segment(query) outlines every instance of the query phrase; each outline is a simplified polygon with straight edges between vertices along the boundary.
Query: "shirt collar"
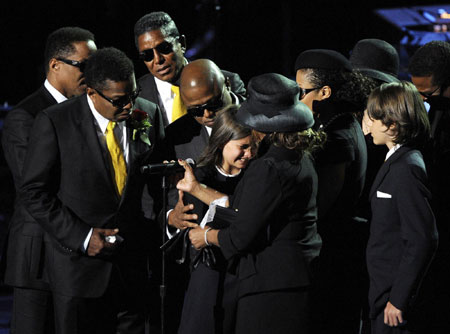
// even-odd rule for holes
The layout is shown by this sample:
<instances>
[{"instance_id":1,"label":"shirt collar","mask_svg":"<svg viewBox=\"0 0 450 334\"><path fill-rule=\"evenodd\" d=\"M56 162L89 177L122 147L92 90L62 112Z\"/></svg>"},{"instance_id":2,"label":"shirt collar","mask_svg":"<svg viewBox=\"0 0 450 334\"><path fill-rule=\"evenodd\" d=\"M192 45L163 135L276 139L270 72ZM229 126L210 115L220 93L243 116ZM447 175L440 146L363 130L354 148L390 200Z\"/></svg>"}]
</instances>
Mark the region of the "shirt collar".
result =
<instances>
[{"instance_id":1,"label":"shirt collar","mask_svg":"<svg viewBox=\"0 0 450 334\"><path fill-rule=\"evenodd\" d=\"M399 144L397 144L389 150L386 156L385 161L389 159L389 157L390 157L403 145Z\"/></svg>"},{"instance_id":2,"label":"shirt collar","mask_svg":"<svg viewBox=\"0 0 450 334\"><path fill-rule=\"evenodd\" d=\"M166 81L161 80L155 77L154 77L157 88L157 89L160 93L162 91L164 92L171 93L171 88L172 84Z\"/></svg>"},{"instance_id":3,"label":"shirt collar","mask_svg":"<svg viewBox=\"0 0 450 334\"><path fill-rule=\"evenodd\" d=\"M63 102L67 100L67 97L66 97L60 92L46 79L44 83L45 88L46 88L55 100L59 103Z\"/></svg>"},{"instance_id":4,"label":"shirt collar","mask_svg":"<svg viewBox=\"0 0 450 334\"><path fill-rule=\"evenodd\" d=\"M105 134L109 121L108 119L104 117L96 110L92 101L88 95L86 95L87 97L87 101L91 111L99 127L103 134ZM117 123L118 126L121 123Z\"/></svg>"}]
</instances>

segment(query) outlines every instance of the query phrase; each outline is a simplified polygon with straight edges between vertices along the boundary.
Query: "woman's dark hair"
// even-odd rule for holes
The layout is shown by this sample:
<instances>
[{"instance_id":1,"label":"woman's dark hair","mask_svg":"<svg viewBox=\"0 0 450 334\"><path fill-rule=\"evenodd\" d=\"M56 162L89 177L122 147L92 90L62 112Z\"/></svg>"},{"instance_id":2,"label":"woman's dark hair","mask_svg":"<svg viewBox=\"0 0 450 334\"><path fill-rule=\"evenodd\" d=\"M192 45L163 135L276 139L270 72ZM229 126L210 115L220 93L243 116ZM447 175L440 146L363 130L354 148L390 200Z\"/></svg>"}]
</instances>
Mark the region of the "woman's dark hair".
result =
<instances>
[{"instance_id":1,"label":"woman's dark hair","mask_svg":"<svg viewBox=\"0 0 450 334\"><path fill-rule=\"evenodd\" d=\"M307 69L304 69L307 80L315 87L318 88L326 86L330 87L332 92L330 97L330 101L344 101L349 102L361 108L364 110L367 101L367 97L370 93L372 86L366 77L358 71L354 71L350 72L343 69L332 69L311 68Z\"/></svg>"},{"instance_id":2,"label":"woman's dark hair","mask_svg":"<svg viewBox=\"0 0 450 334\"><path fill-rule=\"evenodd\" d=\"M200 157L198 162L198 166L203 166L210 165L221 166L223 161L222 151L225 145L231 140L238 140L251 135L251 129L245 127L238 123L235 116L239 107L235 105L232 105L217 113L209 141L207 146Z\"/></svg>"},{"instance_id":3,"label":"woman's dark hair","mask_svg":"<svg viewBox=\"0 0 450 334\"><path fill-rule=\"evenodd\" d=\"M394 139L394 143L417 147L423 146L430 137L430 126L423 100L414 85L409 82L403 81L399 83L386 83L373 90L369 97L367 108L368 115L371 119L380 120L387 128L394 124L396 134Z\"/></svg>"},{"instance_id":4,"label":"woman's dark hair","mask_svg":"<svg viewBox=\"0 0 450 334\"><path fill-rule=\"evenodd\" d=\"M306 152L312 153L323 145L326 139L326 133L323 131L316 131L311 128L300 132L293 132L277 133L277 132L270 134L270 141L276 146L280 147L284 147L288 149L295 150L301 155Z\"/></svg>"}]
</instances>

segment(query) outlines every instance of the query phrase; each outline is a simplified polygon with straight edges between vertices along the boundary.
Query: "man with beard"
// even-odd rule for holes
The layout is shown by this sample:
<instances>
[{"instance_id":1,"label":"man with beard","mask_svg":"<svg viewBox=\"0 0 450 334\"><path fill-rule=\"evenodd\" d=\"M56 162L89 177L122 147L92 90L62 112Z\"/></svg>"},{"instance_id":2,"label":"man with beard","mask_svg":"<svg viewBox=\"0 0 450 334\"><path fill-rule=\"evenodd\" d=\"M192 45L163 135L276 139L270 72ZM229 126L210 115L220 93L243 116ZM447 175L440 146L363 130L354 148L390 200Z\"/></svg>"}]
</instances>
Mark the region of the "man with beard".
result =
<instances>
[{"instance_id":1,"label":"man with beard","mask_svg":"<svg viewBox=\"0 0 450 334\"><path fill-rule=\"evenodd\" d=\"M186 41L185 36L180 34L172 18L166 12L153 12L145 15L136 22L134 29L135 43L140 57L144 62L150 73L144 76L137 81L142 90L140 96L159 105L163 115L165 127L180 117L186 114L186 107L179 93L179 81L181 72L183 68L188 62L184 55L186 48ZM222 71L225 77L227 77L234 92L240 96L241 102L245 94L245 88L243 83L237 74L226 71Z\"/></svg>"},{"instance_id":2,"label":"man with beard","mask_svg":"<svg viewBox=\"0 0 450 334\"><path fill-rule=\"evenodd\" d=\"M45 63L46 79L44 83L39 89L19 103L7 116L4 125L2 142L6 159L13 175L16 191L20 187L22 180L22 172L30 131L37 113L48 107L84 93L86 88L82 71L86 60L96 49L94 35L89 31L76 27L63 27L53 32L48 36L45 49ZM52 302L48 284L43 276L43 230L26 211L21 200L17 198L14 215L9 225L7 253L2 260L5 267L4 282L14 287L14 295L11 325L11 333L53 333L52 308Z\"/></svg>"},{"instance_id":3,"label":"man with beard","mask_svg":"<svg viewBox=\"0 0 450 334\"><path fill-rule=\"evenodd\" d=\"M144 333L144 308L147 271L148 224L144 222L141 201L144 185L148 185L152 198L157 198L159 186L155 187L152 180L147 178L139 172L141 166L160 159L156 152L164 134L159 108L153 103L137 98L139 91L136 84L132 62L124 53L114 48L106 48L98 51L89 58L85 68L86 94L44 110L36 118L24 167L20 195L28 212L45 231L46 268L55 308L55 325L57 334L100 333Z\"/></svg>"},{"instance_id":4,"label":"man with beard","mask_svg":"<svg viewBox=\"0 0 450 334\"><path fill-rule=\"evenodd\" d=\"M410 72L412 81L426 103L430 106L428 114L431 127L431 141L424 154L432 192L432 207L435 215L439 236L439 246L430 268L428 277L424 283L424 296L429 303L423 304L429 306L425 309L426 315L420 317L424 319L434 319L423 326L427 332L450 332L450 310L448 306L450 291L448 283L450 279L450 235L449 231L450 221L450 197L449 193L450 185L450 57L450 43L442 41L432 41L419 48L411 58L408 68Z\"/></svg>"}]
</instances>

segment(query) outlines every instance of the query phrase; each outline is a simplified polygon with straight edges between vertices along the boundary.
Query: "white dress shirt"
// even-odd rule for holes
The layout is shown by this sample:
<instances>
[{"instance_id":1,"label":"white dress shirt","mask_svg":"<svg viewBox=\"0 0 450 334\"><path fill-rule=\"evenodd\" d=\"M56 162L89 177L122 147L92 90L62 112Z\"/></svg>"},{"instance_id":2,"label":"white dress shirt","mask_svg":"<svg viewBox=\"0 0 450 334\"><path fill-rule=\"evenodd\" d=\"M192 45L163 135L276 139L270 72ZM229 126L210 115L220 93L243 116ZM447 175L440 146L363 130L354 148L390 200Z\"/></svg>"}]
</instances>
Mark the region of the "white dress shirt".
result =
<instances>
[{"instance_id":1,"label":"white dress shirt","mask_svg":"<svg viewBox=\"0 0 450 334\"><path fill-rule=\"evenodd\" d=\"M390 149L387 153L385 160L385 161L388 160L389 157L393 155L396 151L397 150L403 145L400 144L396 144L395 146Z\"/></svg>"},{"instance_id":2,"label":"white dress shirt","mask_svg":"<svg viewBox=\"0 0 450 334\"><path fill-rule=\"evenodd\" d=\"M53 86L50 83L47 79L46 79L44 83L44 86L49 92L55 100L59 103L63 102L67 100L67 97L66 97L61 93Z\"/></svg>"}]
</instances>

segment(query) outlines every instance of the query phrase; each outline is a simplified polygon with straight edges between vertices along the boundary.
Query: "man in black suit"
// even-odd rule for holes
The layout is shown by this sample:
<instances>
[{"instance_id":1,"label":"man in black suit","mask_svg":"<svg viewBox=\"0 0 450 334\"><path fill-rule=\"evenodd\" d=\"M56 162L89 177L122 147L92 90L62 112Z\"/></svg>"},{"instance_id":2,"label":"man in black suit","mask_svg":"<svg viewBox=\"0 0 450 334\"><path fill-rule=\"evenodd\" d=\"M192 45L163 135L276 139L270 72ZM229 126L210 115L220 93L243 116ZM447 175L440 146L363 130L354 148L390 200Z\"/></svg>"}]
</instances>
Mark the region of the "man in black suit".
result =
<instances>
[{"instance_id":1,"label":"man in black suit","mask_svg":"<svg viewBox=\"0 0 450 334\"><path fill-rule=\"evenodd\" d=\"M180 99L178 92L179 81L181 72L183 68L188 62L184 56L186 49L186 41L184 35L180 35L175 23L167 13L163 12L153 12L145 15L136 22L134 29L135 43L139 53L140 57L144 62L150 73L140 78L138 83L142 89L140 96L153 102L159 105L162 111L165 127L186 113L185 107ZM245 96L245 88L241 80L237 74L226 71L222 71L229 80L233 91L242 97ZM176 108L181 107L181 111Z\"/></svg>"},{"instance_id":2,"label":"man in black suit","mask_svg":"<svg viewBox=\"0 0 450 334\"><path fill-rule=\"evenodd\" d=\"M6 160L12 173L16 190L20 187L22 180L22 172L30 131L37 113L48 107L84 93L86 88L82 69L88 56L96 50L93 33L77 27L64 27L55 31L48 36L45 49L46 79L43 85L35 92L23 100L7 115L4 125L2 142ZM22 201L17 200L14 214L9 225L9 232L6 256L2 257L5 267L4 279L5 283L14 287L14 301L11 324L11 333L53 333L52 308L51 296L48 285L43 276L43 230L25 210Z\"/></svg>"},{"instance_id":3,"label":"man in black suit","mask_svg":"<svg viewBox=\"0 0 450 334\"><path fill-rule=\"evenodd\" d=\"M428 303L424 303L425 318L432 318L437 319L429 324L430 332L450 332L450 309L448 305L448 297L450 293L450 287L448 283L450 279L450 197L449 193L450 183L450 175L449 171L450 165L450 43L443 41L432 41L418 49L411 58L408 68L411 74L411 79L424 100L430 107L428 115L431 126L431 135L432 139L429 146L424 155L432 191L432 207L436 218L436 222L439 233L439 246L424 285L424 291L427 291L427 299Z\"/></svg>"},{"instance_id":4,"label":"man in black suit","mask_svg":"<svg viewBox=\"0 0 450 334\"><path fill-rule=\"evenodd\" d=\"M38 115L35 122L26 158L20 195L28 212L45 231L46 270L55 306L56 330L57 334L76 333L144 333L144 288L147 277L146 268L147 227L144 223L141 202L144 185L149 185L148 190L156 190L151 181L139 173L140 166L159 158L157 148L164 134L159 108L153 103L137 98L138 93L132 62L118 49L106 48L98 51L89 58L84 71L87 88L86 94L45 110ZM153 198L159 194L152 193Z\"/></svg>"}]
</instances>

